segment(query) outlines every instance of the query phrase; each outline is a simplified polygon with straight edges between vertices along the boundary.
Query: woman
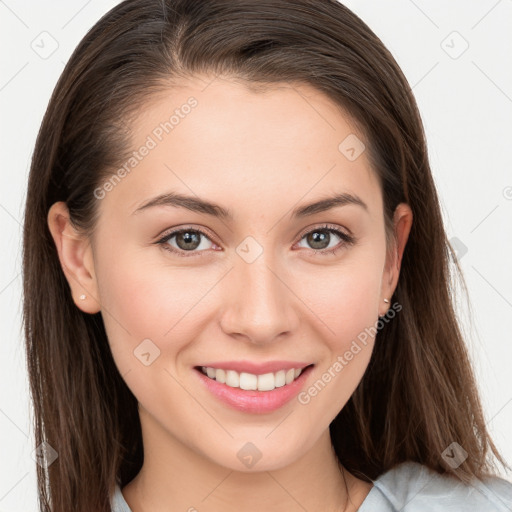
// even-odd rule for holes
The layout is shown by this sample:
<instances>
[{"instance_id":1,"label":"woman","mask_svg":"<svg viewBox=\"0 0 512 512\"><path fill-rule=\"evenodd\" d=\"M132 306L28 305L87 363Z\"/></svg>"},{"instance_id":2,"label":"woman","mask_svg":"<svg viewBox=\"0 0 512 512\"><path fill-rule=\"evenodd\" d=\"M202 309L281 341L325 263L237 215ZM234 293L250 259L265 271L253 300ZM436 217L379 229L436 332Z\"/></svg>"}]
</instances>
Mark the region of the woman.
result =
<instances>
[{"instance_id":1,"label":"woman","mask_svg":"<svg viewBox=\"0 0 512 512\"><path fill-rule=\"evenodd\" d=\"M41 511L252 510L419 510L436 509L508 510L512 505L512 485L498 477L491 455L507 467L487 432L473 373L450 297L450 250L428 161L421 120L409 86L392 56L368 27L344 6L332 0L257 1L253 0L127 0L108 12L86 35L70 59L52 96L36 145L29 180L24 234L25 324L37 446L43 444L47 460L38 470Z\"/></svg>"}]
</instances>

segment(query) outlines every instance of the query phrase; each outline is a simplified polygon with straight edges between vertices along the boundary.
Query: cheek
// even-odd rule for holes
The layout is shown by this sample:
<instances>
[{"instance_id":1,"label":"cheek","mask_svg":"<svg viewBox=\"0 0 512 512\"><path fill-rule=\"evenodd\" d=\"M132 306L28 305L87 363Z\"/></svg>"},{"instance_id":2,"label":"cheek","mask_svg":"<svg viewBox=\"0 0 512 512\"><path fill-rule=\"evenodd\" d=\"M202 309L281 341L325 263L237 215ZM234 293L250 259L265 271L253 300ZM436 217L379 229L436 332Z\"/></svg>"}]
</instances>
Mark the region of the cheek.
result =
<instances>
[{"instance_id":1,"label":"cheek","mask_svg":"<svg viewBox=\"0 0 512 512\"><path fill-rule=\"evenodd\" d=\"M211 286L208 282L203 282L192 269L169 268L161 264L156 264L148 255L153 249L143 249L119 251L123 254L114 258L106 254L98 259L97 275L103 319L111 348L116 362L126 370L133 367L135 352L141 343L149 339L154 344L153 351L162 355L171 349L174 354L181 349L179 340L186 339L183 332L189 318L189 314ZM155 359L158 364L162 363L163 358ZM145 342L151 349L151 343Z\"/></svg>"},{"instance_id":2,"label":"cheek","mask_svg":"<svg viewBox=\"0 0 512 512\"><path fill-rule=\"evenodd\" d=\"M298 397L299 403L315 412L308 416L315 419L311 421L311 428L315 428L315 422L322 424L329 424L348 401L364 375L371 357L374 344L374 327L378 319L377 307L381 276L378 270L379 266L371 258L366 265L361 258L357 264L351 264L339 269L337 276L333 278L332 269L323 276L319 274L305 281L301 293L307 298L306 302L314 313L309 317L323 343L324 353L314 379Z\"/></svg>"},{"instance_id":3,"label":"cheek","mask_svg":"<svg viewBox=\"0 0 512 512\"><path fill-rule=\"evenodd\" d=\"M329 344L332 350L340 351L370 325L374 325L378 318L378 305L382 274L380 261L370 253L367 258L364 253L360 253L336 267L319 267L300 281L299 296L304 298L306 303L312 311L312 318L316 318L316 324L325 324L322 329L323 337L329 340Z\"/></svg>"}]
</instances>

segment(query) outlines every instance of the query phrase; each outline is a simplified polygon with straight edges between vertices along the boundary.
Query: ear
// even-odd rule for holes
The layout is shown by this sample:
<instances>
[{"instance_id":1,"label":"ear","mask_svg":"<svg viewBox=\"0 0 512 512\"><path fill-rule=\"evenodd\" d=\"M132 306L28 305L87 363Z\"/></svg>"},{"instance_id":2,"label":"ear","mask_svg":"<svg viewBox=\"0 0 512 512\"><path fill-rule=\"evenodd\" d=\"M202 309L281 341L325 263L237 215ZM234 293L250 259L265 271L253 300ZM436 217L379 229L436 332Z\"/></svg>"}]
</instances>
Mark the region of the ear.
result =
<instances>
[{"instance_id":1,"label":"ear","mask_svg":"<svg viewBox=\"0 0 512 512\"><path fill-rule=\"evenodd\" d=\"M393 221L394 227L394 239L390 248L387 252L385 268L381 285L381 292L379 312L379 316L384 316L389 307L384 301L384 299L390 300L397 286L403 254L413 221L413 216L412 211L409 205L405 203L400 203L395 209Z\"/></svg>"},{"instance_id":2,"label":"ear","mask_svg":"<svg viewBox=\"0 0 512 512\"><path fill-rule=\"evenodd\" d=\"M66 203L61 201L53 204L50 209L47 218L48 226L56 246L63 271L70 287L73 299L78 308L87 313L93 314L99 312L101 308L99 300L97 282L95 273L92 249L89 239L77 232L71 223ZM85 295L85 299L80 299L81 295Z\"/></svg>"}]
</instances>

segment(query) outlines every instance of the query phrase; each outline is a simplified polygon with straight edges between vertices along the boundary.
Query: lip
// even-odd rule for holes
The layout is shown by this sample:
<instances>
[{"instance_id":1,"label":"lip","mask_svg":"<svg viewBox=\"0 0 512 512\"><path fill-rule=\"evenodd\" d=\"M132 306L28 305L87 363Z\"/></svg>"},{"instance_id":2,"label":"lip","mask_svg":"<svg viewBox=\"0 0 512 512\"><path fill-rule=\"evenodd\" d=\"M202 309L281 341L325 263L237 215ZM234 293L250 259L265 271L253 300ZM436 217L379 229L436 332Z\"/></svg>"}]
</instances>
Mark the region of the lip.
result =
<instances>
[{"instance_id":1,"label":"lip","mask_svg":"<svg viewBox=\"0 0 512 512\"><path fill-rule=\"evenodd\" d=\"M200 380L213 395L223 403L236 410L248 413L259 414L270 413L280 408L293 399L299 393L312 370L315 365L311 364L304 369L297 379L291 383L270 391L243 390L239 388L234 388L210 378L206 375L202 373L201 369L194 367L194 373L197 374ZM281 365L280 369L284 369Z\"/></svg>"},{"instance_id":2,"label":"lip","mask_svg":"<svg viewBox=\"0 0 512 512\"><path fill-rule=\"evenodd\" d=\"M258 375L269 373L274 373L280 370L288 370L292 368L303 369L312 363L306 363L295 361L272 361L264 363L256 363L252 361L243 360L241 361L221 361L198 365L199 369L201 366L208 367L212 367L216 369L233 370L239 373L243 372Z\"/></svg>"}]
</instances>

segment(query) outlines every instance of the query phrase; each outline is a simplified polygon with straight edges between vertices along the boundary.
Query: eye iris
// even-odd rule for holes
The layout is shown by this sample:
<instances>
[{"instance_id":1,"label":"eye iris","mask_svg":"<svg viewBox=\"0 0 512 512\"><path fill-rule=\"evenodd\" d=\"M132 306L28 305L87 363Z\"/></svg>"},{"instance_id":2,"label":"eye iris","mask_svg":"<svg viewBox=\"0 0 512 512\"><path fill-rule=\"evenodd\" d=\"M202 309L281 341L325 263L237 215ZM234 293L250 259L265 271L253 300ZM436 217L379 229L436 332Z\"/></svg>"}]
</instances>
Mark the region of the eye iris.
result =
<instances>
[{"instance_id":1,"label":"eye iris","mask_svg":"<svg viewBox=\"0 0 512 512\"><path fill-rule=\"evenodd\" d=\"M318 249L323 249L328 247L330 239L330 233L326 231L315 231L307 235L307 240L313 248ZM320 246L316 245L320 243ZM325 240L327 242L325 245Z\"/></svg>"},{"instance_id":2,"label":"eye iris","mask_svg":"<svg viewBox=\"0 0 512 512\"><path fill-rule=\"evenodd\" d=\"M187 231L176 234L176 242L180 249L187 250L193 249L197 248L200 244L200 234L194 232Z\"/></svg>"}]
</instances>

